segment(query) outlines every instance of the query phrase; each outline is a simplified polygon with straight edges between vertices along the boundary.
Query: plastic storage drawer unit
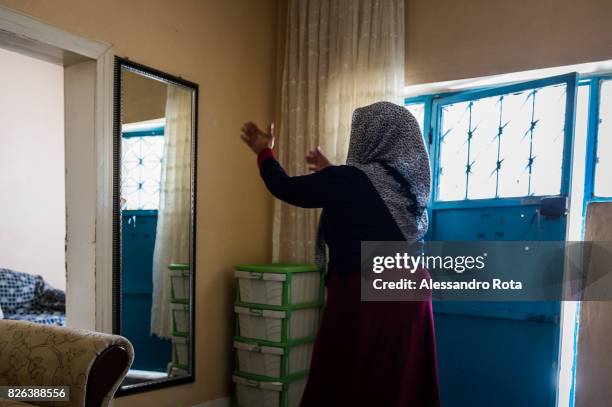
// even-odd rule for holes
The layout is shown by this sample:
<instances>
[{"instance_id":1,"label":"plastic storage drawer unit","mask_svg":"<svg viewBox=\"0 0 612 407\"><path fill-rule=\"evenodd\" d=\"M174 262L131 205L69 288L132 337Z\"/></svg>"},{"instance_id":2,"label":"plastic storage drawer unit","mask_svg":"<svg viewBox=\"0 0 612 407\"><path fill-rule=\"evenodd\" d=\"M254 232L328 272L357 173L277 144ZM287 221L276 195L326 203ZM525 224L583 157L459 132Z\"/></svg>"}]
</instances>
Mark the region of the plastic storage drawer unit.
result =
<instances>
[{"instance_id":1,"label":"plastic storage drawer unit","mask_svg":"<svg viewBox=\"0 0 612 407\"><path fill-rule=\"evenodd\" d=\"M288 346L276 346L262 345L257 342L240 340L236 340L233 345L236 350L237 368L238 372L250 375L274 379L278 379L293 376L297 374L307 373L310 366L313 348L312 342Z\"/></svg>"},{"instance_id":2,"label":"plastic storage drawer unit","mask_svg":"<svg viewBox=\"0 0 612 407\"><path fill-rule=\"evenodd\" d=\"M237 265L234 272L238 282L237 301L244 303L288 307L298 305L305 305L316 306L322 303L322 281L321 274L314 265L266 264Z\"/></svg>"}]
</instances>

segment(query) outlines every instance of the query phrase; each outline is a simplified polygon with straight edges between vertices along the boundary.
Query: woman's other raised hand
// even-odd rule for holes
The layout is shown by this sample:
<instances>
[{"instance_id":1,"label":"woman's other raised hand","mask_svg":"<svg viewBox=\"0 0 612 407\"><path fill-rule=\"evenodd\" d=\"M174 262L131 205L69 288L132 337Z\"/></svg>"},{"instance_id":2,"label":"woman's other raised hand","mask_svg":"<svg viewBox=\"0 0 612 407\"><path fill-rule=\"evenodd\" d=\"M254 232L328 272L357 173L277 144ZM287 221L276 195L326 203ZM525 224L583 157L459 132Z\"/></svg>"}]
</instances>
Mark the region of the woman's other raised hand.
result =
<instances>
[{"instance_id":1,"label":"woman's other raised hand","mask_svg":"<svg viewBox=\"0 0 612 407\"><path fill-rule=\"evenodd\" d=\"M328 159L322 154L320 147L317 147L316 149L309 152L306 157L306 161L308 165L309 170L314 171L320 171L325 168L331 165Z\"/></svg>"}]
</instances>

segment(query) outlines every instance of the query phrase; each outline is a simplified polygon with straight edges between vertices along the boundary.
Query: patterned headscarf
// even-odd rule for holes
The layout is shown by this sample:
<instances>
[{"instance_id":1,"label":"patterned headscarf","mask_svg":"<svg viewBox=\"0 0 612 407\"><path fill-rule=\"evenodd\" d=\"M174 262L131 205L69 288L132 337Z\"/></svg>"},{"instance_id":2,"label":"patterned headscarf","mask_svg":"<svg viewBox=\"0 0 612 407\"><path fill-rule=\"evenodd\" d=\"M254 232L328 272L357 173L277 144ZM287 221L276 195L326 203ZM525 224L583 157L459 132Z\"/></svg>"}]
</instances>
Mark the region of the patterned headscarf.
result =
<instances>
[{"instance_id":1,"label":"patterned headscarf","mask_svg":"<svg viewBox=\"0 0 612 407\"><path fill-rule=\"evenodd\" d=\"M413 115L404 107L388 102L378 102L367 106L356 109L353 114L349 148L346 164L360 169L366 174L390 211L406 241L417 242L423 238L428 229L428 217L426 209L430 197L431 179L429 158L419 126ZM316 264L325 267L325 245L321 227L319 227Z\"/></svg>"},{"instance_id":2,"label":"patterned headscarf","mask_svg":"<svg viewBox=\"0 0 612 407\"><path fill-rule=\"evenodd\" d=\"M428 228L428 220L426 208L430 197L431 180L429 158L418 123L412 114L405 108L389 102L379 102L354 110L348 155L346 164L361 169L368 177L387 206L402 233L407 241L412 242L422 239Z\"/></svg>"}]
</instances>

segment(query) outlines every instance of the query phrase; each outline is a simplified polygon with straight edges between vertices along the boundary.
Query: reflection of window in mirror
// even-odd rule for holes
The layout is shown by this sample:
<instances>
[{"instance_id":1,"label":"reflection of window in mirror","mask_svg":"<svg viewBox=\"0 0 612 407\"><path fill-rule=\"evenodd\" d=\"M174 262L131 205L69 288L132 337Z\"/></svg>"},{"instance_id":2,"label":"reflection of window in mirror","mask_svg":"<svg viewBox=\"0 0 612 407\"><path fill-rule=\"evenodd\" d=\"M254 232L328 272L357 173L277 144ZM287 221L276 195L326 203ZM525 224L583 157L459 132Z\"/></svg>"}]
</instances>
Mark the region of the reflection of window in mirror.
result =
<instances>
[{"instance_id":1,"label":"reflection of window in mirror","mask_svg":"<svg viewBox=\"0 0 612 407\"><path fill-rule=\"evenodd\" d=\"M121 213L121 301L120 333L131 341L135 350L135 360L122 385L123 389L170 378L189 376L191 371L190 292L190 258L192 214L191 176L192 172L191 153L192 146L194 90L123 67L121 71L121 130L120 193L119 202Z\"/></svg>"},{"instance_id":2,"label":"reflection of window in mirror","mask_svg":"<svg viewBox=\"0 0 612 407\"><path fill-rule=\"evenodd\" d=\"M164 139L165 117L146 121L124 124L122 128L122 161L121 186L122 210L159 210L159 205L161 182L161 166L163 161Z\"/></svg>"}]
</instances>

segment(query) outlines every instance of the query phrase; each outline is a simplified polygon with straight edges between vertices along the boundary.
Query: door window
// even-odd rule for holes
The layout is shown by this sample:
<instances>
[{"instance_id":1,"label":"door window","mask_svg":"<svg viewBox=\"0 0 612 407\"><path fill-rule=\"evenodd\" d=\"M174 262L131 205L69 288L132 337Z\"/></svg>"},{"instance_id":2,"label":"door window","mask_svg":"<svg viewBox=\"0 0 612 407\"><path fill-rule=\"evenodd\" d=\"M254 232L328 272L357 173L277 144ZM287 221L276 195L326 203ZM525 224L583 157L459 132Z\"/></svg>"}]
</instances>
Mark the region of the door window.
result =
<instances>
[{"instance_id":1,"label":"door window","mask_svg":"<svg viewBox=\"0 0 612 407\"><path fill-rule=\"evenodd\" d=\"M553 195L560 195L563 157L567 84L561 83L552 85L527 89L479 98L469 98L440 106L439 113L439 156L436 169L439 179L436 197L438 201Z\"/></svg>"}]
</instances>

